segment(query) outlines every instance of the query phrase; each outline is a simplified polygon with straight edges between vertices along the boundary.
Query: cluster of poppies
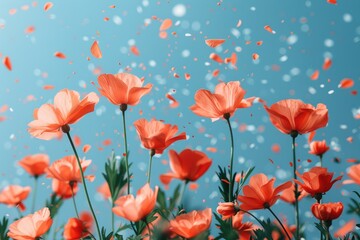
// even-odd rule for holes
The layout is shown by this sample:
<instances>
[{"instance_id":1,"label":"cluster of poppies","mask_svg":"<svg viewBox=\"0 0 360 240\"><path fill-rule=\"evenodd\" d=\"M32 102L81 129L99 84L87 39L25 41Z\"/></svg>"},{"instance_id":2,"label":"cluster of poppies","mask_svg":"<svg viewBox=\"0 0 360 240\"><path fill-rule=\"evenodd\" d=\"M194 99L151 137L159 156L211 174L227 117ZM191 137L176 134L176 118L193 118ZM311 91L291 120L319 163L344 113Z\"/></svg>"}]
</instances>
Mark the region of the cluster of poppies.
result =
<instances>
[{"instance_id":1,"label":"cluster of poppies","mask_svg":"<svg viewBox=\"0 0 360 240\"><path fill-rule=\"evenodd\" d=\"M185 149L179 153L174 150L168 150L171 171L160 175L160 181L167 186L174 178L183 181L183 187L167 206L163 191L157 186L151 188L151 169L153 156L164 152L174 142L187 139L184 132L178 134L178 127L155 119L139 119L133 123L143 147L149 150L149 160L146 183L137 192L136 196L130 193L132 176L130 166L126 127L126 111L129 105L133 106L138 104L143 96L152 90L152 84L143 85L143 80L128 72L118 74L103 74L98 77L99 92L120 109L122 113L124 140L123 164L109 162L105 168L109 170L105 175L106 182L99 190L112 204L112 231L107 234L102 230L89 197L86 180L92 181L95 176L83 174L92 161L80 158L72 137L70 125L77 123L83 116L93 111L99 100L98 94L91 92L81 99L79 93L72 90L64 89L57 93L52 104L45 104L34 111L34 120L29 123L29 133L36 138L47 140L66 135L74 154L62 158L50 164L49 156L42 154L37 154L25 157L19 163L36 181L42 175L52 179L53 203L57 203L34 212L34 203L32 209L33 214L22 217L22 212L26 209L23 203L30 193L31 188L12 185L7 187L0 192L0 202L18 208L21 218L10 225L7 235L15 239L38 239L48 233L61 201L72 198L76 217L70 218L64 226L62 236L68 240L88 237L94 239L122 239L120 234L138 236L149 239L157 239L157 235L170 239L189 239L197 237L201 239L211 239L209 232L213 214L210 208L188 212L180 208L186 185L199 179L210 168L212 161L204 152L190 149ZM341 177L333 178L333 173L328 172L322 165L322 157L329 149L325 141L312 141L316 130L326 126L328 121L328 110L324 104L318 104L316 108L299 100L290 99L282 100L268 107L263 100L253 97L244 99L246 93L238 81L222 82L217 85L214 93L203 89L197 91L195 95L195 104L189 108L199 116L209 118L213 121L224 119L229 126L231 145L229 163L222 173L218 173L222 198L216 212L223 217L217 217L220 227L227 226L235 232L236 238L241 239L255 238L257 229L267 230L263 222L250 212L259 209L268 209L277 220L282 236L292 239L301 239L299 201L310 194L317 201L311 208L314 216L320 220L320 225L326 233L323 237L330 239L329 229L332 220L337 219L343 211L343 203L321 203L322 197ZM290 135L292 140L294 181L288 181L274 188L275 178L269 179L266 175L261 173L251 176L251 170L247 174L234 172L234 139L230 119L237 109L251 107L255 101L263 103L272 123L280 132ZM300 175L296 166L296 139L298 135L310 133L309 141L310 153L319 156L319 165ZM279 219L271 208L279 198L294 205L295 227L289 227ZM75 200L80 184L82 184L89 208L91 213L78 213ZM350 168L348 183L360 183L360 163ZM114 214L130 221L128 226L117 230L114 226ZM252 217L263 227L242 220L245 215ZM36 187L32 193L36 196ZM249 184L245 183L249 176ZM116 170L122 166L122 171Z\"/></svg>"}]
</instances>

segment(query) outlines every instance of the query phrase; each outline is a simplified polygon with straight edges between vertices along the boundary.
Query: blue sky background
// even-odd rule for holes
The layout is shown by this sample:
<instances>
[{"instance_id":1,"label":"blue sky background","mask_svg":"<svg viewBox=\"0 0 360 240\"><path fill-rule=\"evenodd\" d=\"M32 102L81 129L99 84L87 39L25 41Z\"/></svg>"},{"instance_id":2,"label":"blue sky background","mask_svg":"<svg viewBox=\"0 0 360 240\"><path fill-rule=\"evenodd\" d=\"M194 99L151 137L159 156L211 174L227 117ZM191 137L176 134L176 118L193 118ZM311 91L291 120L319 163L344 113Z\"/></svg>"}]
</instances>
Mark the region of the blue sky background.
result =
<instances>
[{"instance_id":1,"label":"blue sky background","mask_svg":"<svg viewBox=\"0 0 360 240\"><path fill-rule=\"evenodd\" d=\"M331 149L325 156L324 163L336 176L343 175L347 180L346 171L351 164L345 160L359 157L359 122L353 117L360 109L359 96L350 93L359 89L360 71L358 57L360 53L360 2L356 0L339 1L337 5L328 4L326 0L312 1L266 0L222 1L152 1L148 0L116 1L53 1L54 6L48 12L43 10L44 1L37 2L13 0L0 1L0 59L9 56L13 67L12 72L0 65L0 106L8 105L8 110L0 114L6 119L0 123L0 190L9 184L32 185L32 180L16 163L27 154L48 153L52 161L72 153L67 139L47 141L31 138L27 131L27 124L33 120L33 110L43 104L52 101L56 93L63 88L73 89L83 94L96 91L97 75L93 72L116 73L131 67L133 74L146 78L144 83L152 83L154 87L150 94L143 97L140 105L130 108L127 114L130 160L133 164L134 180L133 193L145 183L148 152L141 147L132 123L140 118L156 118L179 126L179 130L187 132L188 140L174 143L170 148L179 151L187 147L204 151L213 159L213 164L206 175L198 181L199 189L195 192L188 190L186 194L189 209L215 208L221 200L217 190L218 180L215 174L218 165L227 166L229 156L229 136L226 122L222 120L213 123L192 113L188 107L195 103L193 96L197 90L203 88L212 90L219 81L238 80L247 92L246 97L256 96L262 98L269 104L288 98L300 99L310 104L325 103L329 110L329 123L327 127L318 131L315 140L326 140ZM274 128L261 104L257 103L250 108L238 110L231 120L235 135L235 170L240 171L256 165L255 172L277 177L277 184L292 178L291 157L291 139ZM110 205L96 193L96 188L103 183L102 173L105 161L113 149L120 156L123 151L122 124L120 112L102 96L94 111L72 127L72 134L81 137L82 145L89 144L93 147L85 156L94 161L87 171L98 176L94 182L88 184L100 223L110 228ZM301 172L315 165L318 159L308 153L307 136L301 136L297 138L298 146L297 155L301 162ZM341 187L337 184L325 197L325 201L347 201L352 190L360 190L358 184ZM154 159L152 185L161 185L158 179L159 174L167 172L169 167L161 162L169 158L166 150L163 155ZM51 192L51 181L42 176L38 194L37 209L41 208ZM225 58L235 51L238 57L237 70L226 64L220 64L208 58L213 51ZM306 199L301 204L301 218L308 223L308 233L315 231L310 206L312 199ZM162 19L171 18L174 24L168 31L168 39L159 38L159 29ZM58 225L74 215L72 203L68 201L59 215ZM293 222L291 208L285 203L279 202L273 209ZM215 49L209 48L203 41L208 38L224 38L227 42ZM90 47L97 40L103 54L102 60L91 57ZM0 205L0 216L7 215L12 219L18 215L15 209ZM356 84L348 90L337 87L343 78L352 78ZM81 210L89 210L81 188L76 198ZM166 93L170 93L181 105L176 108L171 108ZM325 58L331 58L334 64L326 72L321 68ZM352 217L343 214L342 219L334 222L335 229ZM135 56L129 49L133 44L140 50L140 56ZM271 151L272 144L280 144L281 150L278 154ZM315 82L309 76L317 69L321 74ZM57 50L67 55L65 60L53 56ZM270 25L276 33L272 34L264 30L264 25ZM30 25L36 30L29 35L24 32ZM102 145L105 139L111 139L112 143L109 147ZM54 90L43 90L44 85L54 85ZM240 133L239 125L247 125L246 131ZM252 60L252 53L260 54L257 61ZM212 72L216 69L220 70L218 77L213 77ZM257 211L258 216L267 216L266 211ZM216 148L216 153L207 151L208 146ZM185 80L184 73L191 74L191 80ZM32 196L24 203L30 208ZM347 137L353 137L353 144L346 141ZM263 41L263 46L257 46L256 41ZM8 13L12 8L17 10L15 14ZM333 162L335 157L341 159L340 163ZM174 73L179 74L180 78L174 78ZM176 184L172 182L170 192ZM236 27L240 19L242 24ZM205 128L201 134L199 128ZM118 217L118 223L124 221Z\"/></svg>"}]
</instances>

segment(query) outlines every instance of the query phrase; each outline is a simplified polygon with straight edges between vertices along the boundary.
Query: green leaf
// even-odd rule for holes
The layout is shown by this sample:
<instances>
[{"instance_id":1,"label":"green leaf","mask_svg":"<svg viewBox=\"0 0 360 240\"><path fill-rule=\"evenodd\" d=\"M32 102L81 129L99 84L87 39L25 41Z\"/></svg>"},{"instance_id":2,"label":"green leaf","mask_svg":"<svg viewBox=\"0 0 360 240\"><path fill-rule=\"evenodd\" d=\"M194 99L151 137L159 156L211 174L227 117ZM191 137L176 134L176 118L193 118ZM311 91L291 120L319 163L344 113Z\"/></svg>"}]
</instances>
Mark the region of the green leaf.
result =
<instances>
[{"instance_id":1,"label":"green leaf","mask_svg":"<svg viewBox=\"0 0 360 240\"><path fill-rule=\"evenodd\" d=\"M7 236L7 230L9 221L8 220L5 216L2 219L1 223L0 221L0 239L3 240L7 240L11 239Z\"/></svg>"},{"instance_id":2,"label":"green leaf","mask_svg":"<svg viewBox=\"0 0 360 240\"><path fill-rule=\"evenodd\" d=\"M222 219L218 214L214 213L213 213L217 222L216 226L220 229L220 233L219 234L215 239L238 239L238 232L233 229L232 224L230 220L222 220Z\"/></svg>"},{"instance_id":3,"label":"green leaf","mask_svg":"<svg viewBox=\"0 0 360 240\"><path fill-rule=\"evenodd\" d=\"M46 207L48 207L50 211L50 215L52 219L55 217L63 203L64 202L62 198L58 197L57 196L54 192L51 196L50 200L46 200L46 204L45 202Z\"/></svg>"},{"instance_id":4,"label":"green leaf","mask_svg":"<svg viewBox=\"0 0 360 240\"><path fill-rule=\"evenodd\" d=\"M160 188L159 187L157 198L157 204L158 204L160 209L167 209L166 199L165 192Z\"/></svg>"},{"instance_id":5,"label":"green leaf","mask_svg":"<svg viewBox=\"0 0 360 240\"><path fill-rule=\"evenodd\" d=\"M169 210L171 210L175 208L177 206L175 206L180 196L180 194L181 184L177 184L179 185L175 188L173 195L174 196L170 198Z\"/></svg>"}]
</instances>

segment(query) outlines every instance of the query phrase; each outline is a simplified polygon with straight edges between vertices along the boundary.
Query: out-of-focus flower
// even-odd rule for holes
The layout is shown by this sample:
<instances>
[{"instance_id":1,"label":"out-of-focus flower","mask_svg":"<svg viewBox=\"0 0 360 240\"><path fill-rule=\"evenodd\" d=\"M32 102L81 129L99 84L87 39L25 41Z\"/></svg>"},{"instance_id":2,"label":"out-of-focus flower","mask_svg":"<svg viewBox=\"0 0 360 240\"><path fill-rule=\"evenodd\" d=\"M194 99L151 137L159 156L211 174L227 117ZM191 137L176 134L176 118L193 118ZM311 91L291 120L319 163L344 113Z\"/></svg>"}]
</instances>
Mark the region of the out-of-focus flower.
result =
<instances>
[{"instance_id":1,"label":"out-of-focus flower","mask_svg":"<svg viewBox=\"0 0 360 240\"><path fill-rule=\"evenodd\" d=\"M97 188L97 192L101 194L103 198L107 200L111 200L111 194L110 189L107 182L104 182L102 185ZM124 196L122 195L126 194L127 188L127 184L125 184L120 190L117 197L114 198L116 199L120 196Z\"/></svg>"},{"instance_id":2,"label":"out-of-focus flower","mask_svg":"<svg viewBox=\"0 0 360 240\"><path fill-rule=\"evenodd\" d=\"M98 82L100 86L99 91L102 95L106 97L110 102L116 105L120 105L124 104L131 105L137 105L139 102L142 96L150 92L152 88L152 84L148 84L143 87L143 81L135 75L128 73L120 73L116 74L101 74L98 78Z\"/></svg>"},{"instance_id":3,"label":"out-of-focus flower","mask_svg":"<svg viewBox=\"0 0 360 240\"><path fill-rule=\"evenodd\" d=\"M53 178L52 181L52 189L55 194L59 197L64 198L62 199L67 199L72 197L72 191L69 182L61 181L55 178ZM78 184L77 182L73 182L72 185L73 191L74 197L78 191Z\"/></svg>"},{"instance_id":4,"label":"out-of-focus flower","mask_svg":"<svg viewBox=\"0 0 360 240\"><path fill-rule=\"evenodd\" d=\"M312 141L310 144L310 149L309 153L314 155L321 156L327 152L330 148L326 145L326 141L324 140L322 141Z\"/></svg>"},{"instance_id":5,"label":"out-of-focus flower","mask_svg":"<svg viewBox=\"0 0 360 240\"><path fill-rule=\"evenodd\" d=\"M75 240L83 238L89 235L89 233L85 227L84 223L79 219L75 218L70 218L65 225L64 228L63 236L65 240Z\"/></svg>"},{"instance_id":6,"label":"out-of-focus flower","mask_svg":"<svg viewBox=\"0 0 360 240\"><path fill-rule=\"evenodd\" d=\"M169 150L170 166L172 172L160 175L160 179L162 183L166 184L166 185L170 183L173 178L176 178L185 181L195 181L198 179L208 170L212 163L211 159L209 159L205 153L196 150L186 149L179 154L173 150Z\"/></svg>"},{"instance_id":7,"label":"out-of-focus flower","mask_svg":"<svg viewBox=\"0 0 360 240\"><path fill-rule=\"evenodd\" d=\"M331 188L335 182L341 180L342 176L340 176L332 180L334 173L330 172L327 171L327 168L319 167L313 167L310 171L306 172L302 175L297 172L297 176L303 181L303 183L298 180L293 180L298 184L307 192L313 197L318 194L323 194L330 190Z\"/></svg>"},{"instance_id":8,"label":"out-of-focus flower","mask_svg":"<svg viewBox=\"0 0 360 240\"><path fill-rule=\"evenodd\" d=\"M254 223L250 222L243 222L243 218L244 214L242 212L238 212L237 214L232 217L232 223L233 229L234 229L238 232L239 238L238 238L239 240L246 239L250 239L250 238L253 234L253 230L257 229L257 227L252 224Z\"/></svg>"},{"instance_id":9,"label":"out-of-focus flower","mask_svg":"<svg viewBox=\"0 0 360 240\"><path fill-rule=\"evenodd\" d=\"M49 166L50 162L49 156L45 154L36 154L32 155L29 155L25 157L17 163L22 167L23 167L26 172L27 172L32 176L37 177L44 174L47 167Z\"/></svg>"},{"instance_id":10,"label":"out-of-focus flower","mask_svg":"<svg viewBox=\"0 0 360 240\"><path fill-rule=\"evenodd\" d=\"M8 236L14 239L23 240L36 240L44 234L49 230L52 224L52 220L50 216L50 212L48 208L44 208L32 214L30 214L10 224L9 229Z\"/></svg>"},{"instance_id":11,"label":"out-of-focus flower","mask_svg":"<svg viewBox=\"0 0 360 240\"><path fill-rule=\"evenodd\" d=\"M60 129L66 125L75 123L88 113L93 112L95 105L99 100L98 96L93 92L90 93L84 97L84 99L80 100L80 96L78 92L72 90L64 89L55 95L54 104L46 104L42 105L39 109L35 109L34 114L34 120L28 124L29 128L28 130L31 135L37 138L48 140L58 136L61 134Z\"/></svg>"},{"instance_id":12,"label":"out-of-focus flower","mask_svg":"<svg viewBox=\"0 0 360 240\"><path fill-rule=\"evenodd\" d=\"M280 199L285 202L292 204L296 203L295 202L295 195L294 190L295 192L295 187L294 184L292 188L288 188L282 191L281 196L280 194ZM298 186L298 191L300 194L298 198L298 202L299 201L305 197L309 195L308 194L307 192L303 190L301 186Z\"/></svg>"},{"instance_id":13,"label":"out-of-focus flower","mask_svg":"<svg viewBox=\"0 0 360 240\"><path fill-rule=\"evenodd\" d=\"M80 212L79 215L80 220L82 221L86 229L91 232L93 227L94 220L91 213L87 211L82 211L84 212Z\"/></svg>"},{"instance_id":14,"label":"out-of-focus flower","mask_svg":"<svg viewBox=\"0 0 360 240\"><path fill-rule=\"evenodd\" d=\"M170 221L170 225L169 230L178 235L187 239L193 238L208 229L210 226L212 218L212 212L210 208L200 211L195 211L195 210L191 212L186 214L182 214L178 216L174 219Z\"/></svg>"},{"instance_id":15,"label":"out-of-focus flower","mask_svg":"<svg viewBox=\"0 0 360 240\"><path fill-rule=\"evenodd\" d=\"M351 232L355 229L356 225L356 223L355 219L351 219L353 220L348 221L335 232L334 235L335 238L340 238L344 236L350 232Z\"/></svg>"},{"instance_id":16,"label":"out-of-focus flower","mask_svg":"<svg viewBox=\"0 0 360 240\"><path fill-rule=\"evenodd\" d=\"M0 192L0 202L9 206L18 206L21 211L25 211L26 208L23 202L28 196L30 192L31 188L27 186L28 187L23 187L16 185L10 185L6 187Z\"/></svg>"},{"instance_id":17,"label":"out-of-focus flower","mask_svg":"<svg viewBox=\"0 0 360 240\"><path fill-rule=\"evenodd\" d=\"M317 203L313 204L311 208L313 214L317 219L325 221L330 221L339 218L342 213L343 209L343 204L340 202L336 202L338 203L322 203L324 204Z\"/></svg>"},{"instance_id":18,"label":"out-of-focus flower","mask_svg":"<svg viewBox=\"0 0 360 240\"><path fill-rule=\"evenodd\" d=\"M153 119L149 122L145 119L140 119L136 121L135 120L134 125L136 129L143 146L148 149L153 151L157 154L161 154L166 148L176 141L186 139L186 135L184 131L180 135L175 136L178 130L178 128L176 125L166 124L160 121Z\"/></svg>"},{"instance_id":19,"label":"out-of-focus flower","mask_svg":"<svg viewBox=\"0 0 360 240\"><path fill-rule=\"evenodd\" d=\"M115 202L116 206L113 208L113 212L117 215L122 217L130 221L137 222L145 217L154 209L156 202L158 191L158 187L155 187L155 192L151 189L148 183L138 190L136 199L132 194L120 197Z\"/></svg>"},{"instance_id":20,"label":"out-of-focus flower","mask_svg":"<svg viewBox=\"0 0 360 240\"><path fill-rule=\"evenodd\" d=\"M70 155L62 158L58 160L51 164L51 166L46 170L47 174L47 177L55 178L59 180L60 181L62 181L70 183L78 182L82 182L81 173L75 155ZM80 160L80 161L82 168L83 173L90 164L91 164L91 160ZM90 181L94 180L94 176L90 175L85 177L86 178Z\"/></svg>"},{"instance_id":21,"label":"out-of-focus flower","mask_svg":"<svg viewBox=\"0 0 360 240\"><path fill-rule=\"evenodd\" d=\"M304 103L300 100L292 99L286 99L278 102L274 104L269 107L265 105L264 107L270 116L270 120L275 127L281 132L286 134L290 134L295 131L300 134L305 134L326 126L328 122L328 110L324 104L318 104L316 108L309 104Z\"/></svg>"},{"instance_id":22,"label":"out-of-focus flower","mask_svg":"<svg viewBox=\"0 0 360 240\"><path fill-rule=\"evenodd\" d=\"M218 120L218 119L223 117L230 118L238 108L246 108L250 107L255 99L255 97L244 99L246 91L242 89L239 81L232 81L227 83L222 82L217 85L214 93L204 89L198 90L195 95L195 104L189 108L197 115L210 118L214 121Z\"/></svg>"},{"instance_id":23,"label":"out-of-focus flower","mask_svg":"<svg viewBox=\"0 0 360 240\"><path fill-rule=\"evenodd\" d=\"M292 186L292 183L289 181L280 185L274 189L275 177L269 180L265 174L260 173L260 174L253 175L250 179L249 184L243 187L243 195L238 195L238 200L241 202L240 209L247 210L254 210L268 208L275 204L280 197L279 193Z\"/></svg>"},{"instance_id":24,"label":"out-of-focus flower","mask_svg":"<svg viewBox=\"0 0 360 240\"><path fill-rule=\"evenodd\" d=\"M236 214L237 212L234 202L227 202L221 203L222 202L218 203L217 211L221 216L222 214L222 219L225 220L230 218Z\"/></svg>"},{"instance_id":25,"label":"out-of-focus flower","mask_svg":"<svg viewBox=\"0 0 360 240\"><path fill-rule=\"evenodd\" d=\"M350 167L348 172L347 175L348 175L350 179L343 182L345 184L350 184L354 183L360 185L360 164L357 164Z\"/></svg>"}]
</instances>

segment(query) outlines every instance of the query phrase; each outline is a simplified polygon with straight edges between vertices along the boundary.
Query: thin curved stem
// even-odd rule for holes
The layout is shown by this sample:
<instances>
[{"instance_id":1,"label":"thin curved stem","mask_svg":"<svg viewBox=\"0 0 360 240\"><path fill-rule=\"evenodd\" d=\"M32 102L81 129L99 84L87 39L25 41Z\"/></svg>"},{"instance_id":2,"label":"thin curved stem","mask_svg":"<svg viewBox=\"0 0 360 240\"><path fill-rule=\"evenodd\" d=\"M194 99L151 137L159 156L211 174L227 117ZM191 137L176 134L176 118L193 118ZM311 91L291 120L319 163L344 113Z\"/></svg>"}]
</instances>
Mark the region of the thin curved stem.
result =
<instances>
[{"instance_id":1,"label":"thin curved stem","mask_svg":"<svg viewBox=\"0 0 360 240\"><path fill-rule=\"evenodd\" d=\"M151 150L149 161L148 174L148 176L147 183L150 184L151 176L152 161L153 157L154 153L153 155L153 150Z\"/></svg>"},{"instance_id":2,"label":"thin curved stem","mask_svg":"<svg viewBox=\"0 0 360 240\"><path fill-rule=\"evenodd\" d=\"M227 202L232 202L233 200L233 175L233 167L234 149L234 141L233 132L231 126L231 124L229 118L226 118L228 125L230 133L231 144L230 155L230 170L229 187L229 201Z\"/></svg>"},{"instance_id":3,"label":"thin curved stem","mask_svg":"<svg viewBox=\"0 0 360 240\"><path fill-rule=\"evenodd\" d=\"M82 180L84 187L84 189L87 200L89 206L96 224L97 229L98 233L99 239L102 240L101 234L98 222L94 211L91 203L89 195L87 189L85 180L83 171L81 165L79 157L77 153L76 149L69 132L66 132L68 138L72 148L76 157L79 168L81 175Z\"/></svg>"},{"instance_id":4,"label":"thin curved stem","mask_svg":"<svg viewBox=\"0 0 360 240\"><path fill-rule=\"evenodd\" d=\"M34 176L34 185L33 198L31 212L34 213L35 209L36 198L37 190L38 180L38 176Z\"/></svg>"},{"instance_id":5,"label":"thin curved stem","mask_svg":"<svg viewBox=\"0 0 360 240\"><path fill-rule=\"evenodd\" d=\"M127 181L127 194L130 194L130 175L129 170L128 153L127 135L126 132L126 124L125 111L127 110L122 110L121 106L120 108L122 111L123 124L124 138L125 156L126 167Z\"/></svg>"},{"instance_id":6,"label":"thin curved stem","mask_svg":"<svg viewBox=\"0 0 360 240\"><path fill-rule=\"evenodd\" d=\"M80 219L78 212L77 206L76 204L75 197L73 189L73 183L70 183L70 185L72 196L73 203L77 218Z\"/></svg>"},{"instance_id":7,"label":"thin curved stem","mask_svg":"<svg viewBox=\"0 0 360 240\"><path fill-rule=\"evenodd\" d=\"M250 212L242 209L240 209L238 210L248 214L253 218L265 229L266 229L266 228L260 219L259 219L254 215Z\"/></svg>"},{"instance_id":8,"label":"thin curved stem","mask_svg":"<svg viewBox=\"0 0 360 240\"><path fill-rule=\"evenodd\" d=\"M276 215L271 209L270 207L266 208L269 210L276 219L281 226L284 231L286 234L289 240L291 240L291 238L289 234L280 220Z\"/></svg>"},{"instance_id":9,"label":"thin curved stem","mask_svg":"<svg viewBox=\"0 0 360 240\"><path fill-rule=\"evenodd\" d=\"M319 154L320 163L320 167L323 167L323 160L322 162L323 158L323 154L321 154L320 156Z\"/></svg>"},{"instance_id":10,"label":"thin curved stem","mask_svg":"<svg viewBox=\"0 0 360 240\"><path fill-rule=\"evenodd\" d=\"M295 209L295 215L296 233L296 239L300 239L299 232L300 225L299 214L299 203L298 199L299 195L298 188L298 184L296 183L294 184L295 188L295 201L294 205ZM293 136L292 138L292 142L293 160L293 175L294 179L297 179L296 170L297 169L296 164L296 148L295 141L296 137Z\"/></svg>"},{"instance_id":11,"label":"thin curved stem","mask_svg":"<svg viewBox=\"0 0 360 240\"><path fill-rule=\"evenodd\" d=\"M179 206L182 202L183 196L186 189L186 187L189 181L188 180L184 180L182 189L181 190L180 194L178 198L176 206Z\"/></svg>"},{"instance_id":12,"label":"thin curved stem","mask_svg":"<svg viewBox=\"0 0 360 240\"><path fill-rule=\"evenodd\" d=\"M115 212L111 211L112 215L111 218L112 216L112 231L113 235L112 233L113 237L115 235L114 228L115 230L114 225L114 213ZM113 209L115 205L113 200L111 200L112 202L112 209Z\"/></svg>"}]
</instances>

